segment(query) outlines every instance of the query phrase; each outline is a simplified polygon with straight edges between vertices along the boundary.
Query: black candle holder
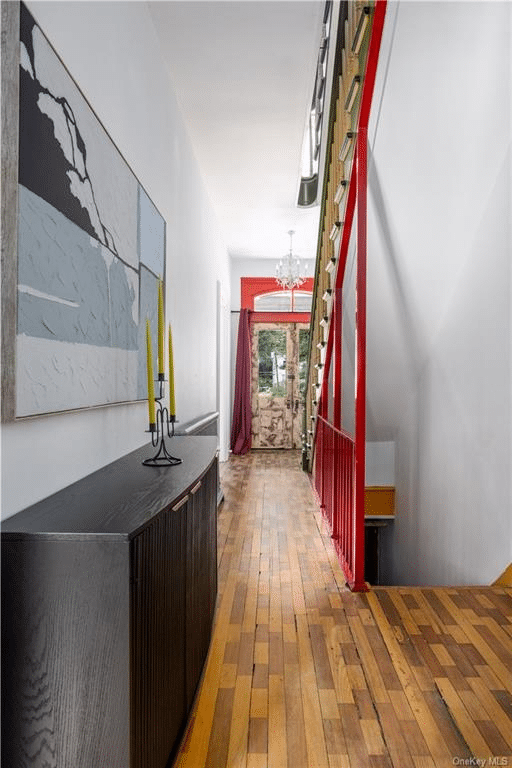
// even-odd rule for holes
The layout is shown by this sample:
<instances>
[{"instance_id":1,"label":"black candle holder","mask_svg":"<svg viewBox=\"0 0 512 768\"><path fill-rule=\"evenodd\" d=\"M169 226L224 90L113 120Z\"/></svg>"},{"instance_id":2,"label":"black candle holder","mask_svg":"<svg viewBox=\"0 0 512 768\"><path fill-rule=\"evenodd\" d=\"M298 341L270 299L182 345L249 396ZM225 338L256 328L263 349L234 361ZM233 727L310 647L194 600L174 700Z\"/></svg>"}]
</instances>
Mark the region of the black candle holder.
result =
<instances>
[{"instance_id":1,"label":"black candle holder","mask_svg":"<svg viewBox=\"0 0 512 768\"><path fill-rule=\"evenodd\" d=\"M150 423L149 430L153 447L158 447L157 453L153 457L142 461L143 465L156 467L177 465L182 463L182 459L172 456L168 451L165 444L164 426L169 439L175 436L175 423L176 419L175 415L169 415L168 409L164 407L162 402L165 392L165 380L163 374L158 374L159 396L154 398L158 408L156 415L156 423Z\"/></svg>"}]
</instances>

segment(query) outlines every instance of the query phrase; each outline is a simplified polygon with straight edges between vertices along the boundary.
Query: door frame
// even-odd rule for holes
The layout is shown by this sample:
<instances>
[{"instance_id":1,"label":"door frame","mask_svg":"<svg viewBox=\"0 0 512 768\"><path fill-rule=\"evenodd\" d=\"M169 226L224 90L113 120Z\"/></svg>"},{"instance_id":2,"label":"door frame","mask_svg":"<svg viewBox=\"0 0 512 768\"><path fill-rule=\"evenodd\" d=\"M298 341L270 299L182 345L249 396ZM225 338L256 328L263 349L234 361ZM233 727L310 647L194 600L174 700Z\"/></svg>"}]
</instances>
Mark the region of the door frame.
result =
<instances>
[{"instance_id":1,"label":"door frame","mask_svg":"<svg viewBox=\"0 0 512 768\"><path fill-rule=\"evenodd\" d=\"M277 324L264 322L260 323L251 323L250 328L251 360L251 385L250 389L251 401L251 444L253 449L288 450L292 448L293 442L292 412L289 406L290 398L289 358L290 346L289 325L282 323ZM267 330L274 331L280 331L284 332L286 362L285 369L285 390L283 395L271 395L266 406L262 408L259 386L260 381L259 362L259 333ZM282 420L282 430L277 428L276 424L271 424L270 430L262 425L263 413L270 415L271 422ZM264 441L264 445L259 444L263 431L268 438L268 431L278 439L278 444L273 444L273 440ZM267 400L266 395L262 399Z\"/></svg>"},{"instance_id":2,"label":"door frame","mask_svg":"<svg viewBox=\"0 0 512 768\"><path fill-rule=\"evenodd\" d=\"M275 277L240 277L240 308L249 310L248 316L251 350L252 356L252 323L296 323L311 324L311 312L254 312L254 300L256 296L268 293L280 292L280 288ZM314 289L314 278L309 276L297 290L313 293ZM251 401L252 399L252 383L251 385Z\"/></svg>"}]
</instances>

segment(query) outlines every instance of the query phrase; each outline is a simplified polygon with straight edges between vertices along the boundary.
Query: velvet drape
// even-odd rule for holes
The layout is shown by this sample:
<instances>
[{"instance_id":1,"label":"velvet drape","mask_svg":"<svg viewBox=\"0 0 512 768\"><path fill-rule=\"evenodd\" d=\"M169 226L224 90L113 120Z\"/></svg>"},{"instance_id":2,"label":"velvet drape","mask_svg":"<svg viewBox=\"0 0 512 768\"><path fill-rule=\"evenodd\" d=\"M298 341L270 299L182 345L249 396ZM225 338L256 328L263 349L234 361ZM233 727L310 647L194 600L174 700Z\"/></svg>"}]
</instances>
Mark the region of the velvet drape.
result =
<instances>
[{"instance_id":1,"label":"velvet drape","mask_svg":"<svg viewBox=\"0 0 512 768\"><path fill-rule=\"evenodd\" d=\"M230 447L233 453L239 455L247 453L251 447L251 348L249 318L249 309L241 309L240 313L238 334L234 400Z\"/></svg>"}]
</instances>

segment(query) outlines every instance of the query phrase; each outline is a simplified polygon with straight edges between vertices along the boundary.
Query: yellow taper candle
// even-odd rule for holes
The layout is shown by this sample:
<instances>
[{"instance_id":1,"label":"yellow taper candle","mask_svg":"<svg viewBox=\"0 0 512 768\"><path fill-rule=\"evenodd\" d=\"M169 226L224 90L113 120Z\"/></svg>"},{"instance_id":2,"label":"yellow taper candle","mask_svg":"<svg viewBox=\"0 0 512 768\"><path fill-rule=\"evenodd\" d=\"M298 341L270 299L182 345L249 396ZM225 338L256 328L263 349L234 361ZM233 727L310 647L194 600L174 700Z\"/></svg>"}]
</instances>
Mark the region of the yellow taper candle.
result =
<instances>
[{"instance_id":1,"label":"yellow taper candle","mask_svg":"<svg viewBox=\"0 0 512 768\"><path fill-rule=\"evenodd\" d=\"M155 411L154 381L153 376L153 369L152 350L149 318L146 321L147 362L147 371L148 393L148 400L149 422L150 424L156 424Z\"/></svg>"},{"instance_id":2,"label":"yellow taper candle","mask_svg":"<svg viewBox=\"0 0 512 768\"><path fill-rule=\"evenodd\" d=\"M169 351L169 415L173 418L176 414L175 394L174 379L174 372L173 349L171 325L169 323L169 333L168 337Z\"/></svg>"},{"instance_id":3,"label":"yellow taper candle","mask_svg":"<svg viewBox=\"0 0 512 768\"><path fill-rule=\"evenodd\" d=\"M163 378L165 370L164 361L164 314L163 291L163 284L162 280L159 280L158 287L158 368L159 378Z\"/></svg>"}]
</instances>

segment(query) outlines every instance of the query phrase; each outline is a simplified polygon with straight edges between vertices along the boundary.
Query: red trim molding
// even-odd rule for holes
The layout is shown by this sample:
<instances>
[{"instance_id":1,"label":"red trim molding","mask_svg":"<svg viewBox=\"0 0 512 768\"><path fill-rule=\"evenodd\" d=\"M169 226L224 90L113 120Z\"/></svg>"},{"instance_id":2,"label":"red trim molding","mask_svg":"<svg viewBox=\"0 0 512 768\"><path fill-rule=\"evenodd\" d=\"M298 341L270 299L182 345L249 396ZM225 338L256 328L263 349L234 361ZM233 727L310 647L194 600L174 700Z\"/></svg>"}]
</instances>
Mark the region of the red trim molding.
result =
<instances>
[{"instance_id":1,"label":"red trim molding","mask_svg":"<svg viewBox=\"0 0 512 768\"><path fill-rule=\"evenodd\" d=\"M349 585L353 591L365 591L364 568L365 549L364 530L365 459L366 453L366 298L367 286L366 282L367 262L367 127L359 127L357 139L356 158L357 200L357 263L356 286L356 370L355 393L355 457L354 490L355 530L352 559L354 582Z\"/></svg>"},{"instance_id":2,"label":"red trim molding","mask_svg":"<svg viewBox=\"0 0 512 768\"><path fill-rule=\"evenodd\" d=\"M251 312L249 316L250 324L259 323L310 323L310 313L282 312Z\"/></svg>"},{"instance_id":3,"label":"red trim molding","mask_svg":"<svg viewBox=\"0 0 512 768\"><path fill-rule=\"evenodd\" d=\"M254 297L268 293L278 292L282 290L278 285L275 277L241 277L241 307L253 311L254 309ZM297 289L292 289L292 292L299 291L313 292L314 282L314 278L306 278L304 283ZM283 315L300 314L298 313L278 313ZM287 317L287 321L293 321L291 317ZM308 316L305 322L309 322L309 312ZM267 313L258 313L262 315Z\"/></svg>"}]
</instances>

